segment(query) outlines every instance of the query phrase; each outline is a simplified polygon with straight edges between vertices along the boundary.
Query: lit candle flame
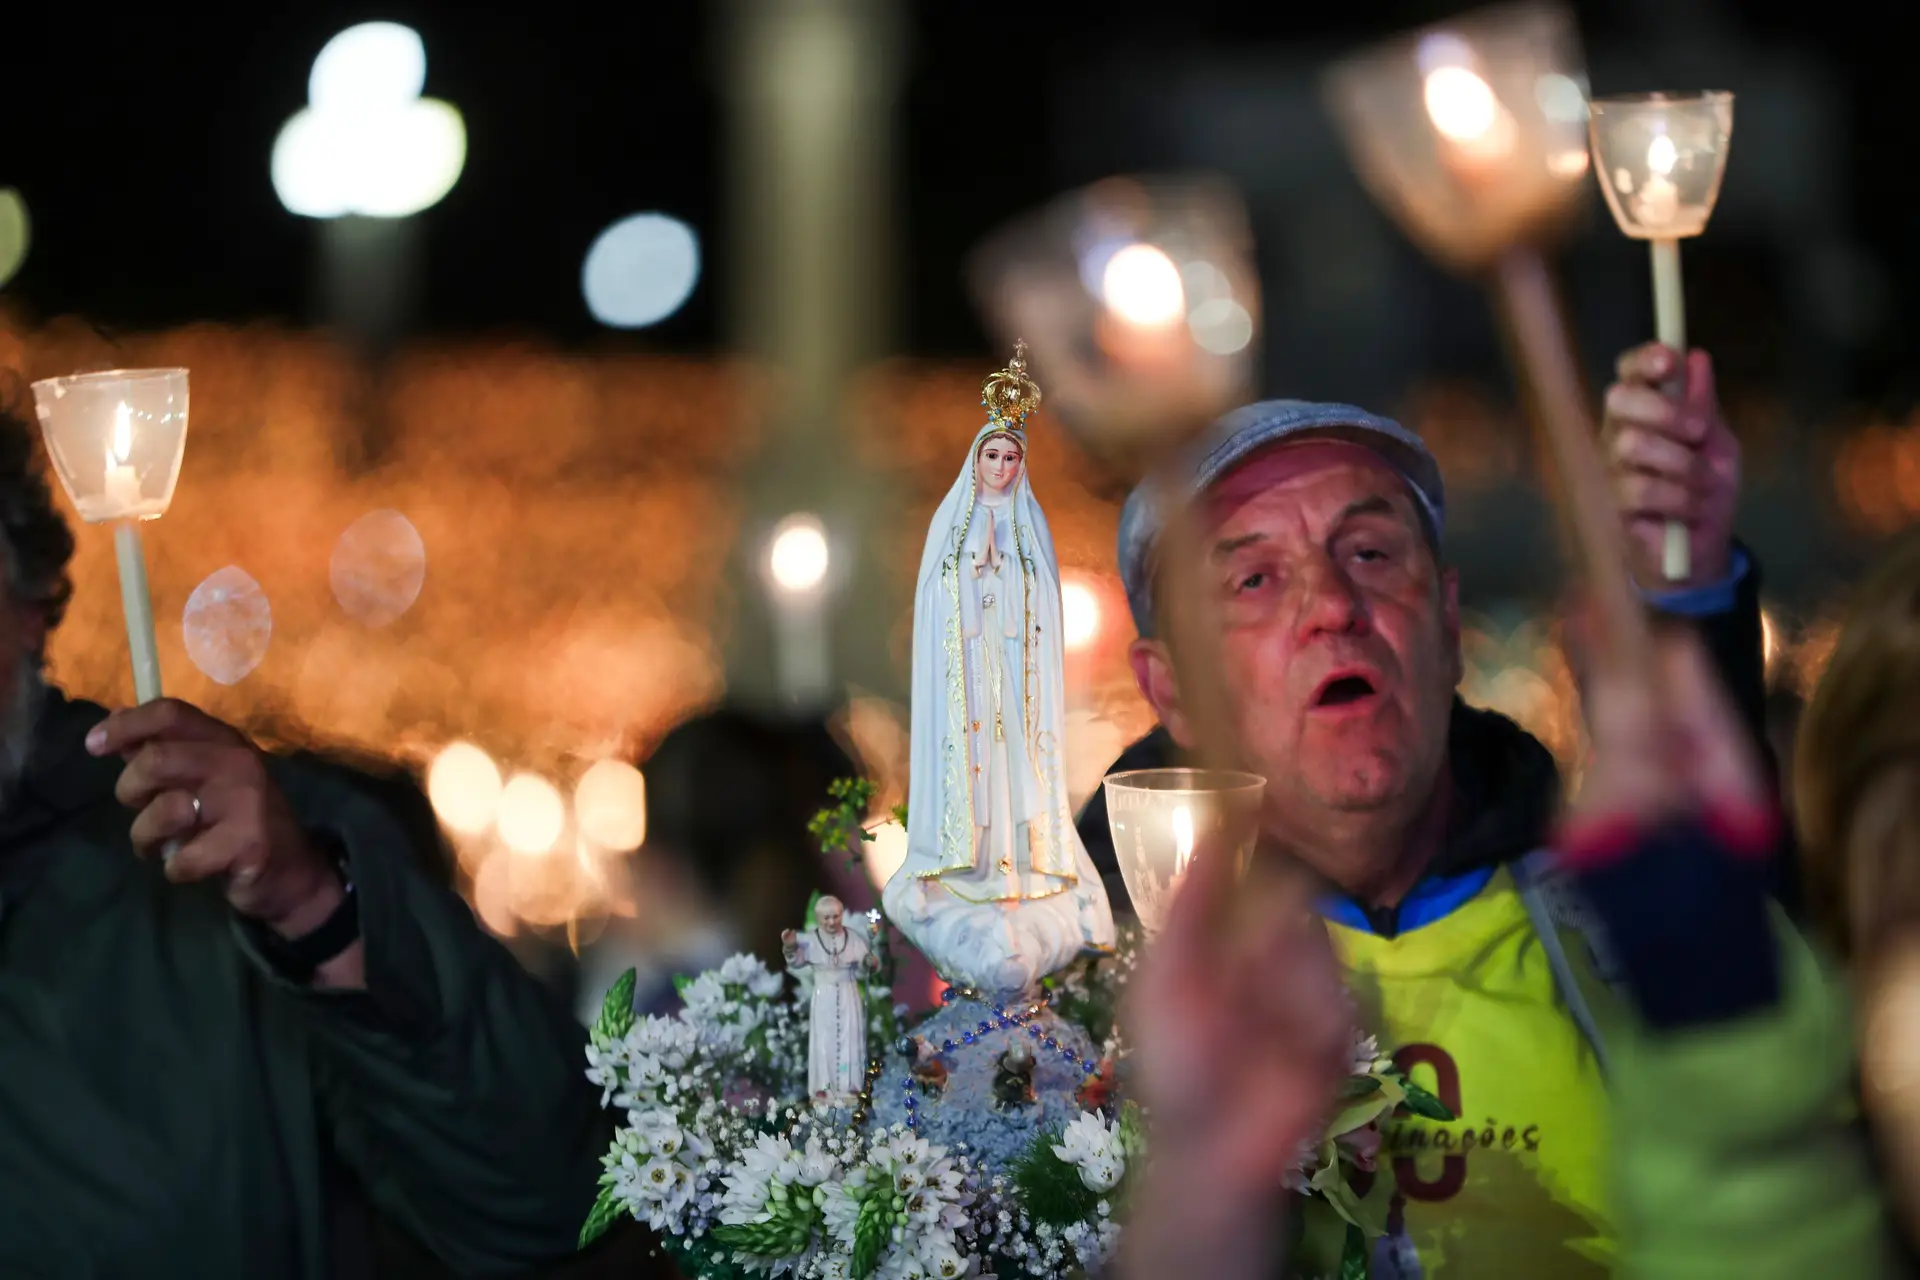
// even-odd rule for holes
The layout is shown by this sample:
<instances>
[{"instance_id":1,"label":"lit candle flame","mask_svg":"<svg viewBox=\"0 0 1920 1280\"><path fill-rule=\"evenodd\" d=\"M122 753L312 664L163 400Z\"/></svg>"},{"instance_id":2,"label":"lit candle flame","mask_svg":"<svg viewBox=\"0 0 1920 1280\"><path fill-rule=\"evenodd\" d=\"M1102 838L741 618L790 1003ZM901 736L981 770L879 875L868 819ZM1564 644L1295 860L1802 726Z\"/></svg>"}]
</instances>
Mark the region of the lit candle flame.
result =
<instances>
[{"instance_id":1,"label":"lit candle flame","mask_svg":"<svg viewBox=\"0 0 1920 1280\"><path fill-rule=\"evenodd\" d=\"M130 456L132 445L131 411L128 404L121 402L116 409L111 445L114 462L118 464L125 464Z\"/></svg>"},{"instance_id":2,"label":"lit candle flame","mask_svg":"<svg viewBox=\"0 0 1920 1280\"><path fill-rule=\"evenodd\" d=\"M1654 137L1649 144L1646 155L1647 165L1653 173L1663 176L1670 175L1675 167L1678 159L1677 149L1670 136L1662 134Z\"/></svg>"},{"instance_id":3,"label":"lit candle flame","mask_svg":"<svg viewBox=\"0 0 1920 1280\"><path fill-rule=\"evenodd\" d=\"M1499 104L1491 88L1483 78L1467 68L1458 66L1441 66L1426 75L1424 86L1424 103L1436 129L1454 142L1469 143L1483 140L1494 128L1498 118Z\"/></svg>"},{"instance_id":4,"label":"lit candle flame","mask_svg":"<svg viewBox=\"0 0 1920 1280\"><path fill-rule=\"evenodd\" d=\"M1170 819L1176 846L1175 875L1183 874L1189 865L1195 845L1193 818L1189 807L1182 806L1175 809Z\"/></svg>"},{"instance_id":5,"label":"lit candle flame","mask_svg":"<svg viewBox=\"0 0 1920 1280\"><path fill-rule=\"evenodd\" d=\"M1127 323L1146 328L1164 327L1182 319L1186 310L1185 290L1178 268L1164 251L1150 244L1136 243L1119 250L1108 262L1102 276L1101 290L1108 307Z\"/></svg>"}]
</instances>

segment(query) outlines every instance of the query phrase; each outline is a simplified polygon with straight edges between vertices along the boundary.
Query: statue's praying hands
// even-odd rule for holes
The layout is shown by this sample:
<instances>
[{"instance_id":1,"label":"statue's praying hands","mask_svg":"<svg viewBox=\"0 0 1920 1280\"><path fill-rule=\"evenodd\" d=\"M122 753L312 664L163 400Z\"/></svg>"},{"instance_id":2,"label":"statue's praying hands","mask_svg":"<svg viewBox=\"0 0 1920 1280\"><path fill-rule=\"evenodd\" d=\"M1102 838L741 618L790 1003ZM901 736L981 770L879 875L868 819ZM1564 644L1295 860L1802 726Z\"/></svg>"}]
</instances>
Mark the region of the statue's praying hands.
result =
<instances>
[{"instance_id":1,"label":"statue's praying hands","mask_svg":"<svg viewBox=\"0 0 1920 1280\"><path fill-rule=\"evenodd\" d=\"M974 572L977 577L982 573L998 573L1002 558L998 548L993 509L983 503L979 509L979 514L985 523L983 542L974 565Z\"/></svg>"}]
</instances>

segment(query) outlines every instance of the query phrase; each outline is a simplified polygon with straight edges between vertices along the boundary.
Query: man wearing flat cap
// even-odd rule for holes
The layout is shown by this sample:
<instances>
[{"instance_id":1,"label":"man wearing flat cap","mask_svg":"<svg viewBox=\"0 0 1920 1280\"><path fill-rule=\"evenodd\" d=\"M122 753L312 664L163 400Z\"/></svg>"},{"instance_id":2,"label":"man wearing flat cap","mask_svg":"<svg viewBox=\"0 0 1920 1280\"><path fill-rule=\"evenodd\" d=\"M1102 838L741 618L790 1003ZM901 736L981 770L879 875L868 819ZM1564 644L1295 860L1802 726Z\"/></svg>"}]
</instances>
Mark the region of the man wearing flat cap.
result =
<instances>
[{"instance_id":1,"label":"man wearing flat cap","mask_svg":"<svg viewBox=\"0 0 1920 1280\"><path fill-rule=\"evenodd\" d=\"M1279 400L1245 406L1213 425L1185 478L1220 630L1219 653L1246 764L1266 778L1262 834L1267 845L1308 869L1322 887L1318 906L1363 1024L1457 1119L1389 1118L1376 1171L1394 1183L1389 1238L1376 1253L1376 1275L1605 1276L1616 1235L1607 1207L1606 1055L1611 1003L1601 950L1589 945L1540 856L1561 795L1553 756L1511 719L1466 705L1454 692L1462 674L1457 573L1443 559L1447 502L1439 467L1416 433L1352 405ZM1763 688L1757 570L1730 535L1739 475L1738 445L1721 418L1705 353L1693 354L1684 398L1661 392L1677 357L1655 345L1627 353L1608 395L1605 434L1611 477L1649 606L1698 626L1736 698L1757 726ZM1194 744L1155 586L1162 514L1145 486L1125 504L1118 561L1139 636L1130 653L1137 682L1161 724L1114 767L1169 765ZM1675 518L1691 529L1694 578L1676 585L1659 576L1662 528ZM1094 860L1113 868L1104 804L1097 792L1080 826ZM1203 1133L1206 1108L1232 1108L1233 1090L1194 1079L1192 1135ZM1208 1200L1215 1235L1237 1229L1231 1194ZM1254 1197L1237 1225L1255 1224L1271 1204ZM1222 1112L1218 1131L1244 1139L1246 1124Z\"/></svg>"}]
</instances>

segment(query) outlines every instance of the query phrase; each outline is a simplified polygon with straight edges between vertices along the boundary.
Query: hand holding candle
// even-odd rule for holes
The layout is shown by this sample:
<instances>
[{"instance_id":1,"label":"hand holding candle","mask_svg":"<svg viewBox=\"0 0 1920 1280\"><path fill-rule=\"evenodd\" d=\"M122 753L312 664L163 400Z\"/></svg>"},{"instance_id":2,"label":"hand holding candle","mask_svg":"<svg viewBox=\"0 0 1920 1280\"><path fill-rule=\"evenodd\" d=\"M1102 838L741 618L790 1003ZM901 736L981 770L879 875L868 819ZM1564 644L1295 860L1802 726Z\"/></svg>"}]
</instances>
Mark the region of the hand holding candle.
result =
<instances>
[{"instance_id":1,"label":"hand holding candle","mask_svg":"<svg viewBox=\"0 0 1920 1280\"><path fill-rule=\"evenodd\" d=\"M137 699L144 704L162 696L151 602L138 523L164 515L172 499L184 450L188 407L188 372L184 369L109 371L42 380L33 384L38 414L53 467L80 517L88 523L113 523Z\"/></svg>"},{"instance_id":2,"label":"hand holding candle","mask_svg":"<svg viewBox=\"0 0 1920 1280\"><path fill-rule=\"evenodd\" d=\"M1684 294L1678 240L1703 233L1716 203L1724 173L1732 125L1733 95L1724 91L1677 94L1658 93L1598 99L1591 104L1591 143L1598 183L1623 234L1650 242L1657 341L1679 354L1686 351ZM1688 531L1683 522L1667 524L1663 568L1667 580L1679 583L1692 577ZM1685 386L1677 381L1668 394L1679 395Z\"/></svg>"}]
</instances>

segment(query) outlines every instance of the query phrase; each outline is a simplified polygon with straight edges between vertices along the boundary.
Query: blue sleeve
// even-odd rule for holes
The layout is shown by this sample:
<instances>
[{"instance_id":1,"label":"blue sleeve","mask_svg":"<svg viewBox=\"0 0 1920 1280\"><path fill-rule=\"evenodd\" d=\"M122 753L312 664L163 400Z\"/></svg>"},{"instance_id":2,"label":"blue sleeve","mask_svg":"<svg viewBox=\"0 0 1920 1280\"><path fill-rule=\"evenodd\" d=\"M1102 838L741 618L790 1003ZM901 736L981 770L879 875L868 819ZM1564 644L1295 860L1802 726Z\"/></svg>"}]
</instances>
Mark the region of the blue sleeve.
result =
<instances>
[{"instance_id":1,"label":"blue sleeve","mask_svg":"<svg viewBox=\"0 0 1920 1280\"><path fill-rule=\"evenodd\" d=\"M1643 597L1648 604L1664 613L1695 618L1727 613L1735 609L1741 584L1750 572L1751 560L1744 548L1736 546L1733 551L1729 572L1721 580L1698 587L1667 591L1643 591Z\"/></svg>"}]
</instances>

